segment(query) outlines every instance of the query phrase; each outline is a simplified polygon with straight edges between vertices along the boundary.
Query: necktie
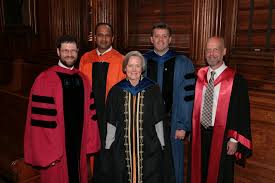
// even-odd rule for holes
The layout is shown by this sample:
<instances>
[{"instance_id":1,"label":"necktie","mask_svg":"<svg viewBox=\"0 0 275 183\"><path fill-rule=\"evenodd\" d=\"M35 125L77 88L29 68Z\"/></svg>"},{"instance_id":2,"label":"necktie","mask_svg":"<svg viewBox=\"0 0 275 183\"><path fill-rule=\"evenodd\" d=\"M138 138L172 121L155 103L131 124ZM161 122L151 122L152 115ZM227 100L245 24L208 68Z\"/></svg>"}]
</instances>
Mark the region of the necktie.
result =
<instances>
[{"instance_id":1,"label":"necktie","mask_svg":"<svg viewBox=\"0 0 275 183\"><path fill-rule=\"evenodd\" d=\"M204 103L203 107L202 114L201 124L206 128L208 128L212 123L212 115L213 103L214 85L214 79L215 71L212 71L211 74L211 76L208 83L204 97Z\"/></svg>"}]
</instances>

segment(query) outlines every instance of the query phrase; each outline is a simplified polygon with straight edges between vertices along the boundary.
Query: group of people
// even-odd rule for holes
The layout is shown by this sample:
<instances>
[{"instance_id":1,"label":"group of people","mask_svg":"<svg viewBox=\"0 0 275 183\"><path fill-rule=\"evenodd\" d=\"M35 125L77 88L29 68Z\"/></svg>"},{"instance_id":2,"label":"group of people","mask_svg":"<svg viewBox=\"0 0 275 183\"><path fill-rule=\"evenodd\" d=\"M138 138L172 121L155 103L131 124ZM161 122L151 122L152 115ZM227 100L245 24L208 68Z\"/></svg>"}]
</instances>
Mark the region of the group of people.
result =
<instances>
[{"instance_id":1,"label":"group of people","mask_svg":"<svg viewBox=\"0 0 275 183\"><path fill-rule=\"evenodd\" d=\"M233 182L235 162L242 163L245 158L251 155L252 146L250 124L249 99L246 81L233 70L225 65L223 57L226 53L223 37L210 37L206 45L205 57L208 66L198 70L197 75L190 59L168 48L172 38L172 30L167 24L161 23L155 24L152 28L150 39L154 49L142 55L139 51L132 51L124 56L111 47L114 38L112 26L107 23L98 23L95 29L95 37L97 48L84 54L80 60L79 71L74 65L77 60L79 47L75 38L69 35L61 36L57 41L57 54L59 58L58 65L52 67L43 72L36 78L30 93L24 141L24 154L25 162L39 169L42 183L87 183L89 171L92 183L184 183L184 150L184 142L190 134L189 179L191 183L218 183Z\"/></svg>"}]
</instances>

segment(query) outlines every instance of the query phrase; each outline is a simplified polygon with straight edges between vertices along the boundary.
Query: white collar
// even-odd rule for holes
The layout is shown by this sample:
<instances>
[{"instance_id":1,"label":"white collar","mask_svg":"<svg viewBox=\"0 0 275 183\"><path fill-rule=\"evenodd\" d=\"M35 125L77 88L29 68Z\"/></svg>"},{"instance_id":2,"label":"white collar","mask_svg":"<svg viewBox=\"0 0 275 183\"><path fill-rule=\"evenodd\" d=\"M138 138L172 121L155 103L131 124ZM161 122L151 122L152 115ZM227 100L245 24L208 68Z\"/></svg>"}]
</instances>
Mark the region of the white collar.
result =
<instances>
[{"instance_id":1,"label":"white collar","mask_svg":"<svg viewBox=\"0 0 275 183\"><path fill-rule=\"evenodd\" d=\"M209 67L207 75L207 80L209 80L211 76L211 72L214 71L215 71L214 80L224 71L227 67L224 62L223 63L220 67L215 70L214 70L210 67Z\"/></svg>"},{"instance_id":2,"label":"white collar","mask_svg":"<svg viewBox=\"0 0 275 183\"><path fill-rule=\"evenodd\" d=\"M70 67L65 66L59 59L58 66L59 66L66 69L73 70L74 68L74 66Z\"/></svg>"},{"instance_id":3,"label":"white collar","mask_svg":"<svg viewBox=\"0 0 275 183\"><path fill-rule=\"evenodd\" d=\"M98 48L96 48L97 55L100 56L101 56L108 52L112 50L112 46L109 48L104 52L103 53L99 52Z\"/></svg>"},{"instance_id":4,"label":"white collar","mask_svg":"<svg viewBox=\"0 0 275 183\"><path fill-rule=\"evenodd\" d=\"M156 52L154 48L154 51L157 55L161 57L162 56L166 54L169 50L169 47L161 56L157 51Z\"/></svg>"}]
</instances>

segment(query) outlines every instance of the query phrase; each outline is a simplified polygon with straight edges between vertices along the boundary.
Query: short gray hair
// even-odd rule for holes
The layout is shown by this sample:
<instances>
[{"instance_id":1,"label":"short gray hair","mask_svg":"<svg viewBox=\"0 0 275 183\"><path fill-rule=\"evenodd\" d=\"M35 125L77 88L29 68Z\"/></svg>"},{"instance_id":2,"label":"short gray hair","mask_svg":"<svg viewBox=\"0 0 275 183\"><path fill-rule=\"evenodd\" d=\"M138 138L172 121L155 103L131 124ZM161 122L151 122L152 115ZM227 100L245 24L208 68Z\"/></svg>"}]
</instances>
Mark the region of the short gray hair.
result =
<instances>
[{"instance_id":1,"label":"short gray hair","mask_svg":"<svg viewBox=\"0 0 275 183\"><path fill-rule=\"evenodd\" d=\"M130 57L135 56L140 58L142 62L142 73L144 73L146 69L146 66L145 59L142 54L138 51L131 51L126 54L122 64L122 70L124 74L126 71L126 67L129 61Z\"/></svg>"}]
</instances>

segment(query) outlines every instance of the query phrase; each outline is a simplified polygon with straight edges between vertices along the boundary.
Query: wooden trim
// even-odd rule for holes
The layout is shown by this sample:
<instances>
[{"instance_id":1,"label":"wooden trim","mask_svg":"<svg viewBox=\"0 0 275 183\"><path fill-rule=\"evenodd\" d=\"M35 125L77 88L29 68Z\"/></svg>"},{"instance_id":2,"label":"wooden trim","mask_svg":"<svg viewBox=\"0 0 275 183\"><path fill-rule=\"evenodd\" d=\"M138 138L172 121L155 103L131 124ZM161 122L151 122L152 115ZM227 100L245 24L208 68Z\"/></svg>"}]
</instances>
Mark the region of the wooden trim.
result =
<instances>
[{"instance_id":1,"label":"wooden trim","mask_svg":"<svg viewBox=\"0 0 275 183\"><path fill-rule=\"evenodd\" d=\"M248 34L247 32L248 38L248 47L252 47L253 45L252 41L253 31L253 23L254 7L254 0L250 0L250 4L249 17L249 21Z\"/></svg>"},{"instance_id":2,"label":"wooden trim","mask_svg":"<svg viewBox=\"0 0 275 183\"><path fill-rule=\"evenodd\" d=\"M124 35L123 40L124 38L123 46L122 44L123 48L127 49L128 48L129 32L129 24L128 20L129 21L128 17L129 9L129 2L128 0L124 0L124 11L126 12L124 16L124 31L123 29L124 34L122 35Z\"/></svg>"},{"instance_id":3,"label":"wooden trim","mask_svg":"<svg viewBox=\"0 0 275 183\"><path fill-rule=\"evenodd\" d=\"M4 18L4 13L3 0L0 0L0 32L3 32L4 30L5 21Z\"/></svg>"},{"instance_id":4,"label":"wooden trim","mask_svg":"<svg viewBox=\"0 0 275 183\"><path fill-rule=\"evenodd\" d=\"M224 9L224 14L223 16L225 17L224 22L224 28L223 33L224 31L225 46L227 49L227 55L230 55L232 47L234 47L236 43L237 36L236 35L237 26L238 14L238 4L239 6L238 0L230 0L225 2L223 9Z\"/></svg>"},{"instance_id":5,"label":"wooden trim","mask_svg":"<svg viewBox=\"0 0 275 183\"><path fill-rule=\"evenodd\" d=\"M197 64L201 65L205 64L204 59L204 51L206 43L209 37L214 36L221 36L222 20L222 11L223 3L222 1L210 0L194 0L193 3L193 31L191 32L196 33L192 35L191 52L192 53L191 57L195 64Z\"/></svg>"},{"instance_id":6,"label":"wooden trim","mask_svg":"<svg viewBox=\"0 0 275 183\"><path fill-rule=\"evenodd\" d=\"M272 16L273 4L273 0L269 0L269 5L268 12L269 10L268 20L267 25L268 23L267 27L266 36L266 48L269 49L271 45L271 40L272 24Z\"/></svg>"}]
</instances>

